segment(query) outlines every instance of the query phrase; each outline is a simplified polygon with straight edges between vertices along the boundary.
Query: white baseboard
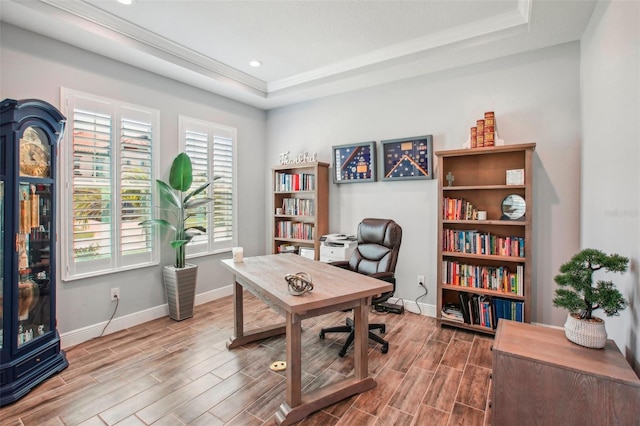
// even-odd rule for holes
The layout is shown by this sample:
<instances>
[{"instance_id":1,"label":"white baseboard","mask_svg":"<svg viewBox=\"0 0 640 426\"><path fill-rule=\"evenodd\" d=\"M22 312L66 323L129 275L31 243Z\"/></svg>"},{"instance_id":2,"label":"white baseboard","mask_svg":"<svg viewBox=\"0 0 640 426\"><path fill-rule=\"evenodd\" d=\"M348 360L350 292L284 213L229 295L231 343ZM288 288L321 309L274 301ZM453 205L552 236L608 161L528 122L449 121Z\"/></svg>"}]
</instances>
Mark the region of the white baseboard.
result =
<instances>
[{"instance_id":1,"label":"white baseboard","mask_svg":"<svg viewBox=\"0 0 640 426\"><path fill-rule=\"evenodd\" d=\"M105 335L144 323L159 318L170 315L168 305L165 304L127 315L114 318L105 331ZM64 349L90 340L99 336L104 328L108 321L105 321L100 323L89 326L61 334L61 347ZM202 304L233 294L233 287L230 285L225 287L196 295L195 306Z\"/></svg>"},{"instance_id":2,"label":"white baseboard","mask_svg":"<svg viewBox=\"0 0 640 426\"><path fill-rule=\"evenodd\" d=\"M405 309L410 312L426 316L432 317L436 318L436 310L434 305L430 305L423 303L417 303L413 301L409 301L402 299L391 297L393 298L389 298L388 303L394 304L402 301Z\"/></svg>"},{"instance_id":3,"label":"white baseboard","mask_svg":"<svg viewBox=\"0 0 640 426\"><path fill-rule=\"evenodd\" d=\"M105 331L105 335L109 334L169 315L169 307L165 304L127 315L114 318ZM104 328L108 321L103 322L61 334L61 347L65 349L90 340L99 336ZM202 304L233 294L233 289L231 285L225 287L196 295L195 306ZM402 300L403 305L407 311L414 313L432 317L436 317L436 313L435 306L411 301ZM388 303L397 303L402 299L394 298L389 298Z\"/></svg>"}]
</instances>

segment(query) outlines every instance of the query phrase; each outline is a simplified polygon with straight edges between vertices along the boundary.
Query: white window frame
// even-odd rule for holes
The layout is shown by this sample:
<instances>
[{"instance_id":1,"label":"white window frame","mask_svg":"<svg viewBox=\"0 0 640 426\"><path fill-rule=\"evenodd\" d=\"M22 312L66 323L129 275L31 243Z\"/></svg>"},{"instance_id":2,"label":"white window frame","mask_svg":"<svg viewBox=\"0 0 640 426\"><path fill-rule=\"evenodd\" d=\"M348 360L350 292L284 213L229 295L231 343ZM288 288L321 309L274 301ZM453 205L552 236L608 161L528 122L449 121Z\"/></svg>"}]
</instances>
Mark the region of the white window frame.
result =
<instances>
[{"instance_id":1,"label":"white window frame","mask_svg":"<svg viewBox=\"0 0 640 426\"><path fill-rule=\"evenodd\" d=\"M159 110L143 106L139 106L62 87L61 92L62 110L67 119L64 141L59 148L60 171L59 175L61 208L60 222L61 236L61 276L64 281L70 281L155 265L160 263L159 234L153 227L141 228L150 233L150 250L144 253L123 255L121 248L124 236L121 230L122 218L120 177L123 164L121 160L123 150L120 129L123 119L129 120L138 115L150 118L151 130L151 192L150 213L152 218L156 213L155 205L157 204L155 182L158 177L158 167L160 155L160 114ZM74 169L73 146L74 110L78 104L92 105L86 109L96 108L95 113L103 112L111 117L111 177L110 181L112 197L110 209L112 222L110 237L112 250L108 258L76 262L74 251L74 222L73 189Z\"/></svg>"},{"instance_id":2,"label":"white window frame","mask_svg":"<svg viewBox=\"0 0 640 426\"><path fill-rule=\"evenodd\" d=\"M206 134L209 147L213 147L215 137L231 139L232 153L232 201L231 205L232 211L232 239L219 242L215 240L215 231L194 238L186 247L186 258L192 258L231 251L232 247L237 245L238 234L237 217L238 213L237 206L237 148L237 128L179 115L179 124L180 139L179 146L180 152L186 152L187 136L187 131ZM213 156L213 149L209 149L209 164L208 175L210 181L216 174ZM214 223L213 204L209 204L207 210L211 212L207 215L208 229L214 229ZM215 181L207 190L207 197L214 198Z\"/></svg>"}]
</instances>

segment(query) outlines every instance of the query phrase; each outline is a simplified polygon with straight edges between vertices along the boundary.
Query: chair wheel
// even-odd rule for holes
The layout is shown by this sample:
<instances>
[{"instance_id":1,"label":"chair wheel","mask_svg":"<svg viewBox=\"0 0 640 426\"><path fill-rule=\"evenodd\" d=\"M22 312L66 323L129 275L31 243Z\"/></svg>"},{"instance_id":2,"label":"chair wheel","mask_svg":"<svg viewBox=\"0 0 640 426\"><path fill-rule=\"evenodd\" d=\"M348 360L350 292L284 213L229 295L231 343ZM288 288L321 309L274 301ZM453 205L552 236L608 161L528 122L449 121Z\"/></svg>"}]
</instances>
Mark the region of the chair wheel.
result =
<instances>
[{"instance_id":1,"label":"chair wheel","mask_svg":"<svg viewBox=\"0 0 640 426\"><path fill-rule=\"evenodd\" d=\"M388 351L388 344L383 344L381 348L381 352L382 354L386 354Z\"/></svg>"},{"instance_id":2,"label":"chair wheel","mask_svg":"<svg viewBox=\"0 0 640 426\"><path fill-rule=\"evenodd\" d=\"M319 338L321 339L324 339L325 337L325 333L321 331L319 334Z\"/></svg>"},{"instance_id":3,"label":"chair wheel","mask_svg":"<svg viewBox=\"0 0 640 426\"><path fill-rule=\"evenodd\" d=\"M380 332L383 333L387 332L386 331L386 326L384 325L380 328Z\"/></svg>"}]
</instances>

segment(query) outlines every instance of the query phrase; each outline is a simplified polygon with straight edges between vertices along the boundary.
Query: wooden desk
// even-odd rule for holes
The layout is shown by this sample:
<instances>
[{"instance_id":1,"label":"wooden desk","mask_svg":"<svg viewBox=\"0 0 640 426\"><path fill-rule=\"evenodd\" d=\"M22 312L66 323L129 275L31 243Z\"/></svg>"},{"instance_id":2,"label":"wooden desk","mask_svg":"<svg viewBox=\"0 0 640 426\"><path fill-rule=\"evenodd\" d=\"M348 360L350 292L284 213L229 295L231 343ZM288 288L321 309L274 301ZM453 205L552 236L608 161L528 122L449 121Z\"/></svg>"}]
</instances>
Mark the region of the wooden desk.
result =
<instances>
[{"instance_id":1,"label":"wooden desk","mask_svg":"<svg viewBox=\"0 0 640 426\"><path fill-rule=\"evenodd\" d=\"M229 349L254 341L286 333L286 400L276 412L277 424L288 425L304 419L311 413L357 393L363 392L376 386L375 379L368 377L368 306L372 296L392 290L392 285L382 281L293 254L278 254L244 258L242 263L235 263L231 260L222 260L222 264L234 274L234 334L227 343ZM345 309L354 309L355 345L354 353L355 375L302 396L301 385L301 320L307 318ZM285 317L284 324L265 327L245 332L243 322L243 287L249 291ZM311 275L314 290L301 296L293 296L288 292L285 274L305 272Z\"/></svg>"},{"instance_id":2,"label":"wooden desk","mask_svg":"<svg viewBox=\"0 0 640 426\"><path fill-rule=\"evenodd\" d=\"M499 320L493 350L492 395L492 411L493 425L635 425L640 424L640 381L613 341L608 340L604 349L593 349L582 347L571 342L566 338L563 330L523 323Z\"/></svg>"}]
</instances>

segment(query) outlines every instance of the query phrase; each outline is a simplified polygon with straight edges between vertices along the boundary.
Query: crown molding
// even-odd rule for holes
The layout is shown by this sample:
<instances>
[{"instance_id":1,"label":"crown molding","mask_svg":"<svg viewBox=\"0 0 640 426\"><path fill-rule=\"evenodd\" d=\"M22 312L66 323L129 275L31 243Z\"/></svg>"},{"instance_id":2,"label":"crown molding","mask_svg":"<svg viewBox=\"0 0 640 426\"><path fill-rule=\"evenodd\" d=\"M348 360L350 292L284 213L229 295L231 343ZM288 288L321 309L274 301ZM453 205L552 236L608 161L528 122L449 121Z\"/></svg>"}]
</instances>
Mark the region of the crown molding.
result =
<instances>
[{"instance_id":1,"label":"crown molding","mask_svg":"<svg viewBox=\"0 0 640 426\"><path fill-rule=\"evenodd\" d=\"M230 79L236 83L258 91L266 98L267 92L267 83L207 56L186 47L104 11L90 4L79 1L61 0L40 0L35 2L21 3L20 4L42 12L51 13L44 9L48 6L67 16L61 16L69 23L100 36L125 44L131 48L142 50L157 57L194 70L200 69L203 74L215 74L225 79Z\"/></svg>"},{"instance_id":2,"label":"crown molding","mask_svg":"<svg viewBox=\"0 0 640 426\"><path fill-rule=\"evenodd\" d=\"M267 83L269 94L282 90L335 76L355 70L373 66L388 61L424 52L463 41L467 41L529 24L532 0L518 0L518 7L511 11L430 35L410 40L406 42L397 44L362 55L354 57L344 61L276 81Z\"/></svg>"}]
</instances>

